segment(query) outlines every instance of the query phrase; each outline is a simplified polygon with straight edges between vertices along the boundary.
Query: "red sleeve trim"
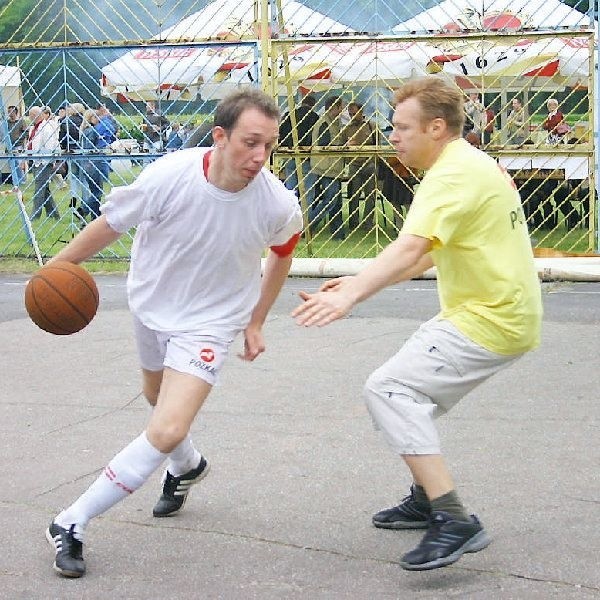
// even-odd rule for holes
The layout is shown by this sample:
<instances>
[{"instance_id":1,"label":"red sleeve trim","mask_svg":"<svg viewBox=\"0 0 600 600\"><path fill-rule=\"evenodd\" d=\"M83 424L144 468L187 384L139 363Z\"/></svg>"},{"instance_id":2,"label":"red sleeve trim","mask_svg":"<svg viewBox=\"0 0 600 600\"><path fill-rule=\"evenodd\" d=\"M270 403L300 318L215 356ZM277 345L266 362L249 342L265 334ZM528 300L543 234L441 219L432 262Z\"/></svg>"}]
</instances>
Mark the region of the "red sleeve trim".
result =
<instances>
[{"instance_id":1,"label":"red sleeve trim","mask_svg":"<svg viewBox=\"0 0 600 600\"><path fill-rule=\"evenodd\" d=\"M270 247L272 251L276 253L279 257L283 258L288 256L292 254L296 246L301 234L296 232L285 244Z\"/></svg>"}]
</instances>

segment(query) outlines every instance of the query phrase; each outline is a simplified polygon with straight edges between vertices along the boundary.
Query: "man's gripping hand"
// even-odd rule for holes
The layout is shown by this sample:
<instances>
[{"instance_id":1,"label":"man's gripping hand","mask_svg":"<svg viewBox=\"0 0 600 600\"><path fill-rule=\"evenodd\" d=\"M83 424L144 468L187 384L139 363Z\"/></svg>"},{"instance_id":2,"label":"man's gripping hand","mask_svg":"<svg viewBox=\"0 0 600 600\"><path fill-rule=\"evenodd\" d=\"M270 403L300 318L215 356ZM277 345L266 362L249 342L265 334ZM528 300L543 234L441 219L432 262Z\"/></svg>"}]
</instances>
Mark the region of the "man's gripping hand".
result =
<instances>
[{"instance_id":1,"label":"man's gripping hand","mask_svg":"<svg viewBox=\"0 0 600 600\"><path fill-rule=\"evenodd\" d=\"M244 351L241 353L237 353L239 358L246 361L252 361L265 351L264 337L261 328L249 325L244 331Z\"/></svg>"}]
</instances>

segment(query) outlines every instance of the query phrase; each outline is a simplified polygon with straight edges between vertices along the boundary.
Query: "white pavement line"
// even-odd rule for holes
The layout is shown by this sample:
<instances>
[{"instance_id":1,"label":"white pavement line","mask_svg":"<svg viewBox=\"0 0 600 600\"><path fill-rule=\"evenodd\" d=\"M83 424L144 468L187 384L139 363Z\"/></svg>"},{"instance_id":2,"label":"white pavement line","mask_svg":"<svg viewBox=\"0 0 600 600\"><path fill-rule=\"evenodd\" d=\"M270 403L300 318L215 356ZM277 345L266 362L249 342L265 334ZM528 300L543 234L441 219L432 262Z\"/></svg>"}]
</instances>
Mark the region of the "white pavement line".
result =
<instances>
[{"instance_id":1,"label":"white pavement line","mask_svg":"<svg viewBox=\"0 0 600 600\"><path fill-rule=\"evenodd\" d=\"M566 290L550 290L546 293L551 294L581 294L594 295L599 294L600 296L600 290L598 291L586 291Z\"/></svg>"}]
</instances>

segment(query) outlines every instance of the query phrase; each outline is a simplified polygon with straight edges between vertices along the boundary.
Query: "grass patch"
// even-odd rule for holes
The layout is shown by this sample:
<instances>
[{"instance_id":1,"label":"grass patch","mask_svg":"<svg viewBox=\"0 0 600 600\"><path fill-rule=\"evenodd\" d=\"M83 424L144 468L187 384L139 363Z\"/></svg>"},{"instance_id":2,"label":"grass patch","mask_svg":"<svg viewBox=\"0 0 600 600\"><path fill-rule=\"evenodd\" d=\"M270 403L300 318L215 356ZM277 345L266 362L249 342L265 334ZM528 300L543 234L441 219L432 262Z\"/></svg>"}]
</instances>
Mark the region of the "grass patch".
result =
<instances>
[{"instance_id":1,"label":"grass patch","mask_svg":"<svg viewBox=\"0 0 600 600\"><path fill-rule=\"evenodd\" d=\"M398 231L394 223L392 206L378 200L376 204L376 225L371 231L353 230L341 241L333 240L327 226L316 232L310 241L305 235L298 245L295 256L301 258L312 257L325 259L330 258L373 258L397 236ZM0 190L8 193L1 196L2 209L0 213L0 270L6 272L32 272L38 268L35 252L28 239L17 200L9 185L2 185ZM43 217L32 226L44 261L55 255L81 230L82 224L70 208L70 191L68 185L60 187L53 181L51 189L61 217L58 221ZM579 226L568 230L562 217L555 228L530 229L535 246L571 252L589 252L595 250L595 241L587 227ZM84 265L92 272L123 273L128 270L132 235L123 235L119 240L101 252L98 256ZM141 169L140 165L125 174L119 169L111 174L110 186L106 186L106 192L113 186L126 184L132 181ZM22 188L24 202L28 212L32 211L33 179L30 175ZM343 216L346 230L347 210L345 205Z\"/></svg>"},{"instance_id":2,"label":"grass patch","mask_svg":"<svg viewBox=\"0 0 600 600\"><path fill-rule=\"evenodd\" d=\"M60 217L58 220L47 218L45 214L31 224L42 258L47 259L57 254L80 230L84 225L70 207L71 194L68 182L61 184L55 177L50 185L52 196L57 206ZM0 186L2 209L0 213L0 256L4 259L3 266L8 269L12 268L6 259L18 260L25 259L25 265L30 258L37 265L35 250L28 237L24 219L17 198L9 184ZM109 262L119 261L126 262L129 258L132 239L131 235L124 235L100 254L100 258ZM30 173L21 187L24 205L28 215L33 211L34 178ZM130 183L140 171L141 167L134 167L129 174L111 173L110 183L105 186L105 193L114 186Z\"/></svg>"}]
</instances>

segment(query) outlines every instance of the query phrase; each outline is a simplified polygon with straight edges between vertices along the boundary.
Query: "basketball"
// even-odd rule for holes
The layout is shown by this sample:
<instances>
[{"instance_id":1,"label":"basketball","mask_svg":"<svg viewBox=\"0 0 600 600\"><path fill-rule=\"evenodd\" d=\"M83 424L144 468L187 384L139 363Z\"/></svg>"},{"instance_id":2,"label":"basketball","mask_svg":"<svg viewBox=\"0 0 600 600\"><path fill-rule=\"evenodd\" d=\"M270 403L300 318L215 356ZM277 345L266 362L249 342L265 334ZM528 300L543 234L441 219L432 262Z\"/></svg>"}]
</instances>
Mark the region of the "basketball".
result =
<instances>
[{"instance_id":1,"label":"basketball","mask_svg":"<svg viewBox=\"0 0 600 600\"><path fill-rule=\"evenodd\" d=\"M31 320L43 330L56 335L69 335L77 332L84 328L95 316L99 302L99 296L96 284L92 276L81 266L65 261L57 261L44 266L37 271L30 279L25 290L25 306Z\"/></svg>"}]
</instances>

